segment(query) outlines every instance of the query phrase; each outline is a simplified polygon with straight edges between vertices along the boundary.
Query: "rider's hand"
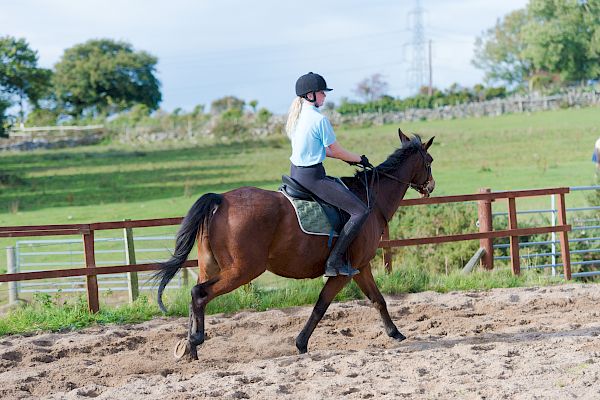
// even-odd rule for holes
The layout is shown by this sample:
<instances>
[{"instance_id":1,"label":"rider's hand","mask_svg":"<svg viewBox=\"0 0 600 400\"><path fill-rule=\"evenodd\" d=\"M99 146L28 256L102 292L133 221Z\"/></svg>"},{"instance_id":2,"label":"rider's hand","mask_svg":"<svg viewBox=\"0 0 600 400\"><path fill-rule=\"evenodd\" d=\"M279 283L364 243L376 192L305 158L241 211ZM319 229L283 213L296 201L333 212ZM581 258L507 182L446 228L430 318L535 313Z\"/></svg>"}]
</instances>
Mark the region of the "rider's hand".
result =
<instances>
[{"instance_id":1,"label":"rider's hand","mask_svg":"<svg viewBox=\"0 0 600 400\"><path fill-rule=\"evenodd\" d=\"M361 155L361 159L359 163L357 163L365 168L369 168L371 169L375 167L371 164L366 156L367 155Z\"/></svg>"},{"instance_id":2,"label":"rider's hand","mask_svg":"<svg viewBox=\"0 0 600 400\"><path fill-rule=\"evenodd\" d=\"M343 160L350 165L355 166L359 165L365 168L374 168L372 164L370 163L368 159L365 155L361 155L360 157L360 161L357 162L353 161L349 161Z\"/></svg>"}]
</instances>

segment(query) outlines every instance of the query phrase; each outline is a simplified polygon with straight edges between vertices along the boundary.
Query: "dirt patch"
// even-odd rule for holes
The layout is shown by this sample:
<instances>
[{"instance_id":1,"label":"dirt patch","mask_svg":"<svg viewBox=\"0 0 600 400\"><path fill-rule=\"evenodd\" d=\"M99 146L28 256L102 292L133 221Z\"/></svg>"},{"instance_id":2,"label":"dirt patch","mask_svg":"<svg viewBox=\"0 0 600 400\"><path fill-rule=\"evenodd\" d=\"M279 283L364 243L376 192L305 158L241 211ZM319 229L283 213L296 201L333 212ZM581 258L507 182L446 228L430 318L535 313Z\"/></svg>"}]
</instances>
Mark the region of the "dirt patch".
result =
<instances>
[{"instance_id":1,"label":"dirt patch","mask_svg":"<svg viewBox=\"0 0 600 400\"><path fill-rule=\"evenodd\" d=\"M387 298L393 320L408 338L399 344L384 334L378 313L365 301L333 304L311 339L308 354L298 355L294 345L295 338L309 316L311 309L302 307L256 313L244 312L229 316L207 316L207 340L200 349L198 362L176 361L171 354L175 344L186 335L187 320L160 318L139 325L103 326L76 332L0 338L0 399L48 398L53 399L216 399L313 399L317 398L374 399L422 398L441 399L535 399L600 398L600 287L596 285L565 285L551 288L499 289L484 292L420 293Z\"/></svg>"}]
</instances>

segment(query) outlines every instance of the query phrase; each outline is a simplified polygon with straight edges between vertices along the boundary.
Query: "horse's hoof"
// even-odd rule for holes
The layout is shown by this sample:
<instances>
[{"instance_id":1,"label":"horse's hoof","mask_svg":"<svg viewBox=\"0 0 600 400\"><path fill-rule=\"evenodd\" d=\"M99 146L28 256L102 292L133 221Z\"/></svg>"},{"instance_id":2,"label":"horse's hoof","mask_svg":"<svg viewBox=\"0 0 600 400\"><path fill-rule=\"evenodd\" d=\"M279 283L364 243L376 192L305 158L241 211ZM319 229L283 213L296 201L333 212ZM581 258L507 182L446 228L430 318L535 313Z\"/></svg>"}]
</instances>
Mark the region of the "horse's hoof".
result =
<instances>
[{"instance_id":1,"label":"horse's hoof","mask_svg":"<svg viewBox=\"0 0 600 400\"><path fill-rule=\"evenodd\" d=\"M193 345L190 344L188 358L189 361L197 361L198 359L197 346Z\"/></svg>"},{"instance_id":2,"label":"horse's hoof","mask_svg":"<svg viewBox=\"0 0 600 400\"><path fill-rule=\"evenodd\" d=\"M396 330L394 333L390 334L390 338L391 337L396 340L400 342L406 339L406 338L400 331Z\"/></svg>"},{"instance_id":3,"label":"horse's hoof","mask_svg":"<svg viewBox=\"0 0 600 400\"><path fill-rule=\"evenodd\" d=\"M187 339L181 339L176 345L174 351L174 358L178 360L184 357L185 355L190 353L190 352Z\"/></svg>"},{"instance_id":4,"label":"horse's hoof","mask_svg":"<svg viewBox=\"0 0 600 400\"><path fill-rule=\"evenodd\" d=\"M296 342L296 346L299 352L299 354L303 354L307 353L307 345L299 344L301 343Z\"/></svg>"}]
</instances>

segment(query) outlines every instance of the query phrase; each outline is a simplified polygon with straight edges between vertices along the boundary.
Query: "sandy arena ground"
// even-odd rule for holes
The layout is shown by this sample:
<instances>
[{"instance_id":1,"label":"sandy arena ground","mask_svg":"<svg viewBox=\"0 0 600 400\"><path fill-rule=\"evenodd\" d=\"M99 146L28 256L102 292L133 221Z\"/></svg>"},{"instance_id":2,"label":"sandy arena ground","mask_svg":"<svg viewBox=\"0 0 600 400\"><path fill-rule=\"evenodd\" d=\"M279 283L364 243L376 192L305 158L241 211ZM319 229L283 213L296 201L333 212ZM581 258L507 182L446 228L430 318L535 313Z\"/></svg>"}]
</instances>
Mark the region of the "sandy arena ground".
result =
<instances>
[{"instance_id":1,"label":"sandy arena ground","mask_svg":"<svg viewBox=\"0 0 600 400\"><path fill-rule=\"evenodd\" d=\"M483 292L422 293L387 298L392 318L408 339L399 343L384 335L378 313L365 301L333 304L312 337L308 354L298 355L294 345L295 338L312 309L303 307L257 313L251 312L207 317L207 340L200 349L200 361L176 361L171 354L175 344L186 335L187 319L160 318L138 325L96 327L76 332L0 338L0 399L215 399L574 399L600 399L600 286L570 284L549 288L499 289Z\"/></svg>"}]
</instances>

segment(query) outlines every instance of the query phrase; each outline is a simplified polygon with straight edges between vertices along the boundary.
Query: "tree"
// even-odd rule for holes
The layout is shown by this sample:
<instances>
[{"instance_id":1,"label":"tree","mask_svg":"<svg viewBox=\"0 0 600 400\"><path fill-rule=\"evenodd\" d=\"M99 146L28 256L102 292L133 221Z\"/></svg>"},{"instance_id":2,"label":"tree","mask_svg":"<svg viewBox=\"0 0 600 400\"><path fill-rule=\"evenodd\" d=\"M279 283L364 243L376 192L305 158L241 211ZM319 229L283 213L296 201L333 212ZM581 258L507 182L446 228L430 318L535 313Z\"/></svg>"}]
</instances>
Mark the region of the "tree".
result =
<instances>
[{"instance_id":1,"label":"tree","mask_svg":"<svg viewBox=\"0 0 600 400\"><path fill-rule=\"evenodd\" d=\"M600 78L600 0L531 0L525 9L514 11L498 22L495 27L489 30L481 37L477 39L473 64L486 71L486 81L503 81L513 85L523 85L528 81L530 88L537 86L541 87Z\"/></svg>"},{"instance_id":2,"label":"tree","mask_svg":"<svg viewBox=\"0 0 600 400\"><path fill-rule=\"evenodd\" d=\"M252 109L253 113L255 113L256 115L257 110L258 100L251 100L249 103L249 105Z\"/></svg>"},{"instance_id":3,"label":"tree","mask_svg":"<svg viewBox=\"0 0 600 400\"><path fill-rule=\"evenodd\" d=\"M532 69L530 61L522 54L525 47L522 30L529 17L526 10L518 10L510 13L503 19L497 21L495 27L489 29L480 37L476 38L475 49L475 56L472 62L474 66L485 71L485 79L489 82L505 82L511 85L522 85L528 78Z\"/></svg>"},{"instance_id":4,"label":"tree","mask_svg":"<svg viewBox=\"0 0 600 400\"><path fill-rule=\"evenodd\" d=\"M137 104L142 104L155 111L161 101L160 83L155 75L157 58L144 51L134 51L131 45L125 42L103 39L99 39L80 44L66 50L61 59L55 66L55 72L52 80L58 105L66 113L74 117L109 115L126 110Z\"/></svg>"},{"instance_id":5,"label":"tree","mask_svg":"<svg viewBox=\"0 0 600 400\"><path fill-rule=\"evenodd\" d=\"M10 107L10 103L1 97L0 98L0 137L7 137L7 131L10 127L10 122L7 117L6 112Z\"/></svg>"},{"instance_id":6,"label":"tree","mask_svg":"<svg viewBox=\"0 0 600 400\"><path fill-rule=\"evenodd\" d=\"M19 106L20 121L23 121L24 117L25 102L28 101L37 109L38 102L49 93L51 71L37 66L38 58L37 52L32 50L24 39L19 39L9 36L0 37L0 133L4 133L4 126L7 120L6 111L17 102Z\"/></svg>"},{"instance_id":7,"label":"tree","mask_svg":"<svg viewBox=\"0 0 600 400\"><path fill-rule=\"evenodd\" d=\"M191 113L192 117L195 118L203 114L204 113L205 105L201 104L199 104L195 106Z\"/></svg>"},{"instance_id":8,"label":"tree","mask_svg":"<svg viewBox=\"0 0 600 400\"><path fill-rule=\"evenodd\" d=\"M238 110L242 112L245 105L244 101L233 96L227 96L222 98L215 100L211 103L211 113L216 114L221 114L226 111L231 110Z\"/></svg>"},{"instance_id":9,"label":"tree","mask_svg":"<svg viewBox=\"0 0 600 400\"><path fill-rule=\"evenodd\" d=\"M354 93L358 95L362 99L366 102L371 102L376 100L385 95L389 87L388 83L383 80L383 76L377 72L370 77L365 79L358 83L356 89L354 89Z\"/></svg>"},{"instance_id":10,"label":"tree","mask_svg":"<svg viewBox=\"0 0 600 400\"><path fill-rule=\"evenodd\" d=\"M535 68L535 74L541 74L558 75L563 82L583 81L600 77L600 0L531 0L527 8L530 18L528 22L523 28L523 39L527 45L523 50L523 55L531 61Z\"/></svg>"}]
</instances>

